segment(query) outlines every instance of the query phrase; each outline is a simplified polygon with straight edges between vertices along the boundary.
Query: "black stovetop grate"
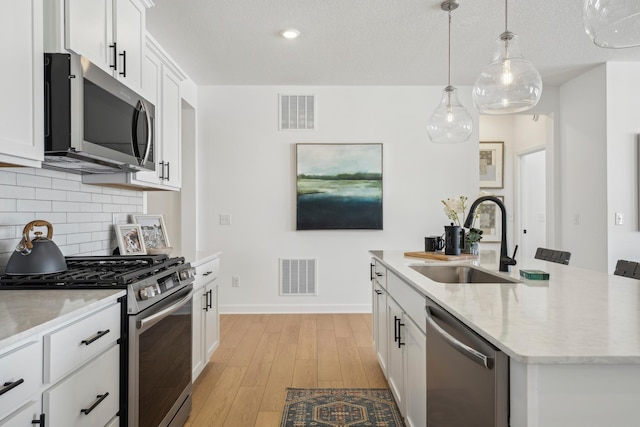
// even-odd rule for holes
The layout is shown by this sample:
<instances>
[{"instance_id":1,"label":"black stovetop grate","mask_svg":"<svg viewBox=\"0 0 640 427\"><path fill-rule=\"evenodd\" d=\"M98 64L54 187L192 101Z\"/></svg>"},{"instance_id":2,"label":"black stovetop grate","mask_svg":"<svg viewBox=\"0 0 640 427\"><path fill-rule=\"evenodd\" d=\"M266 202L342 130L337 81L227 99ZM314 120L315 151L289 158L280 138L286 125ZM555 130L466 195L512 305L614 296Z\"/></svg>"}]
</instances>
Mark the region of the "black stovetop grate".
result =
<instances>
[{"instance_id":1,"label":"black stovetop grate","mask_svg":"<svg viewBox=\"0 0 640 427\"><path fill-rule=\"evenodd\" d=\"M73 256L65 258L68 268L65 272L31 275L10 275L4 274L0 276L0 289L39 289L48 287L65 288L126 288L127 285L144 279L170 267L184 263L184 257L169 258L165 255L147 255L145 256Z\"/></svg>"}]
</instances>

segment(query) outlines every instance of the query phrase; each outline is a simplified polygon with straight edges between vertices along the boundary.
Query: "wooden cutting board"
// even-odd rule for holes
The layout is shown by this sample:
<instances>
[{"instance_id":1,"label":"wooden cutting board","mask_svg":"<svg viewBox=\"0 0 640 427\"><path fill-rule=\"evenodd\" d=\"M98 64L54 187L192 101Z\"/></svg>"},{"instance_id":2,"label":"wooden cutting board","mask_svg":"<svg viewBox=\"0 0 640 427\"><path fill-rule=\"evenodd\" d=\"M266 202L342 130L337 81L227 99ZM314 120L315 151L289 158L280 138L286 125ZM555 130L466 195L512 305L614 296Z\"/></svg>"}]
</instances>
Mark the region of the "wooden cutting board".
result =
<instances>
[{"instance_id":1,"label":"wooden cutting board","mask_svg":"<svg viewBox=\"0 0 640 427\"><path fill-rule=\"evenodd\" d=\"M420 258L441 260L448 261L464 260L471 259L476 259L477 255L468 254L452 255L448 255L443 252L405 252L404 255L410 257L415 257Z\"/></svg>"}]
</instances>

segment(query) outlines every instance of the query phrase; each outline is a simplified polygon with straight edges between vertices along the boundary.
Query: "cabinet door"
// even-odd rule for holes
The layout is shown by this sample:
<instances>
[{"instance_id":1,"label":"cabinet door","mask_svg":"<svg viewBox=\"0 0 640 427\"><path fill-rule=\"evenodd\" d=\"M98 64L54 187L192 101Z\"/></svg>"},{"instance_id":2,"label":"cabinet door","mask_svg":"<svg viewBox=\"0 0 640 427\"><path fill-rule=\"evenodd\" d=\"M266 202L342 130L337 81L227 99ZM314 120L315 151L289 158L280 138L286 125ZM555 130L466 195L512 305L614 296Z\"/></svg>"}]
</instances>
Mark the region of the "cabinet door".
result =
<instances>
[{"instance_id":1,"label":"cabinet door","mask_svg":"<svg viewBox=\"0 0 640 427\"><path fill-rule=\"evenodd\" d=\"M96 65L108 73L112 73L116 65L116 52L113 44L114 40L113 33L113 5L112 0L65 0L65 46L67 50L84 56Z\"/></svg>"},{"instance_id":2,"label":"cabinet door","mask_svg":"<svg viewBox=\"0 0 640 427\"><path fill-rule=\"evenodd\" d=\"M400 412L404 417L406 408L405 401L404 367L403 352L404 335L403 337L404 328L402 320L403 314L400 307L391 297L387 297L387 306L388 344L388 354L387 377L390 388L394 396Z\"/></svg>"},{"instance_id":3,"label":"cabinet door","mask_svg":"<svg viewBox=\"0 0 640 427\"><path fill-rule=\"evenodd\" d=\"M405 424L409 427L421 427L426 426L426 374L426 336L412 320L405 315L403 319L404 326L402 332L402 339L405 344L404 348L404 360L406 396L405 405L406 403Z\"/></svg>"},{"instance_id":4,"label":"cabinet door","mask_svg":"<svg viewBox=\"0 0 640 427\"><path fill-rule=\"evenodd\" d=\"M217 281L213 279L207 286L209 300L205 314L206 321L205 330L206 360L205 364L206 364L219 344L219 323L218 300L218 290Z\"/></svg>"},{"instance_id":5,"label":"cabinet door","mask_svg":"<svg viewBox=\"0 0 640 427\"><path fill-rule=\"evenodd\" d=\"M0 52L3 58L2 77L0 81L0 159L0 165L13 165L39 167L44 155L43 116L43 9L42 0L0 0L0 7L3 12L0 16L0 36L3 41L0 45Z\"/></svg>"},{"instance_id":6,"label":"cabinet door","mask_svg":"<svg viewBox=\"0 0 640 427\"><path fill-rule=\"evenodd\" d=\"M163 70L161 84L161 137L162 150L161 155L165 172L161 175L168 185L177 188L181 187L181 106L180 79L167 66L163 66Z\"/></svg>"},{"instance_id":7,"label":"cabinet door","mask_svg":"<svg viewBox=\"0 0 640 427\"><path fill-rule=\"evenodd\" d=\"M145 12L145 8L135 0L115 0L114 6L115 26L115 40L117 44L118 56L118 73L117 77L130 87L134 89L139 89L141 85L141 74L143 58L144 44Z\"/></svg>"},{"instance_id":8,"label":"cabinet door","mask_svg":"<svg viewBox=\"0 0 640 427\"><path fill-rule=\"evenodd\" d=\"M42 413L41 410L41 401L38 399L29 402L4 419L0 420L0 426L5 427L23 427L27 426L44 425L35 422L41 420Z\"/></svg>"},{"instance_id":9,"label":"cabinet door","mask_svg":"<svg viewBox=\"0 0 640 427\"><path fill-rule=\"evenodd\" d=\"M195 381L206 365L204 357L204 316L206 304L206 291L205 287L196 288L194 288L192 303L192 381L195 382Z\"/></svg>"},{"instance_id":10,"label":"cabinet door","mask_svg":"<svg viewBox=\"0 0 640 427\"><path fill-rule=\"evenodd\" d=\"M387 292L378 284L376 284L374 293L376 312L374 315L375 323L378 325L374 332L376 335L375 339L377 358L386 377L387 375L387 364L389 343L388 342L388 320L386 306L387 308Z\"/></svg>"}]
</instances>

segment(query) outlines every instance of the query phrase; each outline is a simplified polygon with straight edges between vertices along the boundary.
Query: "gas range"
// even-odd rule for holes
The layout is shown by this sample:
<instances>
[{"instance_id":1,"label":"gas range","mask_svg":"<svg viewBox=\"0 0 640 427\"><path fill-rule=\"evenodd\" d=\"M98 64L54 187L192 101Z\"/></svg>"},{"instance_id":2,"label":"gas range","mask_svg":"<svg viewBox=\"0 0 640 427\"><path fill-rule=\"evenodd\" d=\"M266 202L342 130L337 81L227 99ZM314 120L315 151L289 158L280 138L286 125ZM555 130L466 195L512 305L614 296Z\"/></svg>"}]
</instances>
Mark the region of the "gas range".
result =
<instances>
[{"instance_id":1,"label":"gas range","mask_svg":"<svg viewBox=\"0 0 640 427\"><path fill-rule=\"evenodd\" d=\"M127 314L135 314L158 302L192 283L194 279L194 269L181 257L170 258L166 255L145 255L143 256L71 256L65 258L68 268L65 272L33 275L10 275L4 274L0 276L0 290L71 289L96 289L111 288L127 290Z\"/></svg>"}]
</instances>

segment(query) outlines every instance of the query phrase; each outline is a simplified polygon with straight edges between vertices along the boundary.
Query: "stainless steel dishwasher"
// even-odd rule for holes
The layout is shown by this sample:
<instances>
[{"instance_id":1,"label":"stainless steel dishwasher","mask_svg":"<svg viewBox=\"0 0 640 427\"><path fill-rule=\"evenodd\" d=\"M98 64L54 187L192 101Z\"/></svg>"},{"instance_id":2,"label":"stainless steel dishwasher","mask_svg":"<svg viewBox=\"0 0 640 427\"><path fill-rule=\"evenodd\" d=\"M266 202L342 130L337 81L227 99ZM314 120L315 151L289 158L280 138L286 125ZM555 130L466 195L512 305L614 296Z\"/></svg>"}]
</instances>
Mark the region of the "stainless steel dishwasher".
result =
<instances>
[{"instance_id":1,"label":"stainless steel dishwasher","mask_svg":"<svg viewBox=\"0 0 640 427\"><path fill-rule=\"evenodd\" d=\"M427 357L427 426L432 427L507 427L509 415L509 377L508 356L496 348L435 303L427 299L426 309Z\"/></svg>"}]
</instances>

